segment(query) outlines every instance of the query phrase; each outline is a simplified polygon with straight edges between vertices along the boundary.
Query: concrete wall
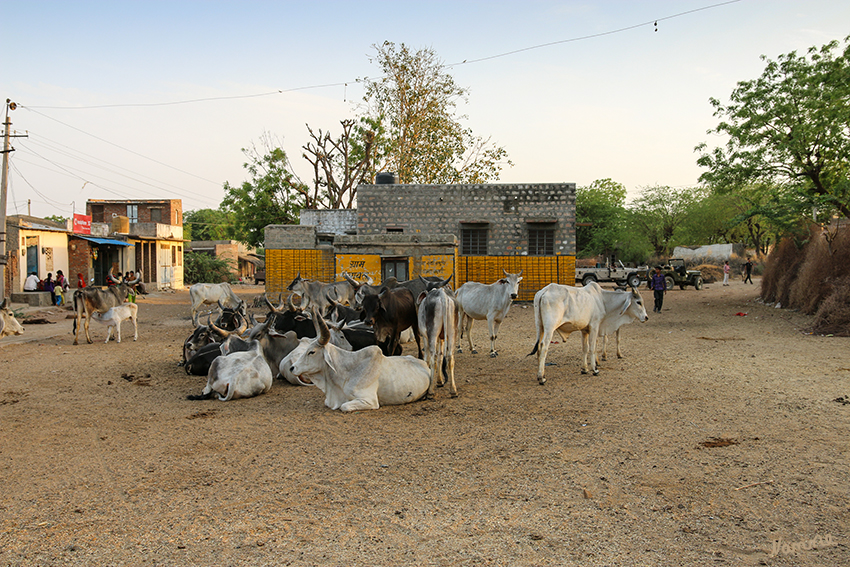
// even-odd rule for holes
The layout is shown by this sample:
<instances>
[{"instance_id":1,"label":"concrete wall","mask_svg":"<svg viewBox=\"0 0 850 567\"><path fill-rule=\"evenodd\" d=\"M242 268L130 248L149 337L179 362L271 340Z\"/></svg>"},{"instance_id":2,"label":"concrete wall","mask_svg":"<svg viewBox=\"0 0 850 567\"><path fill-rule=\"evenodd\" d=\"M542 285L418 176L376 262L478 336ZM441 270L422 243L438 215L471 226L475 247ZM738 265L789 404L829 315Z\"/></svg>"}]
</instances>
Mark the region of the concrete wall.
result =
<instances>
[{"instance_id":1,"label":"concrete wall","mask_svg":"<svg viewBox=\"0 0 850 567\"><path fill-rule=\"evenodd\" d=\"M317 244L316 227L312 226L290 225L269 225L265 227L264 236L264 248L272 249L310 250L316 248Z\"/></svg>"},{"instance_id":2,"label":"concrete wall","mask_svg":"<svg viewBox=\"0 0 850 567\"><path fill-rule=\"evenodd\" d=\"M357 228L357 209L312 210L302 209L300 212L300 225L305 226L315 226L318 233L341 235L352 234L356 234Z\"/></svg>"},{"instance_id":3,"label":"concrete wall","mask_svg":"<svg viewBox=\"0 0 850 567\"><path fill-rule=\"evenodd\" d=\"M454 234L459 236L465 223L485 223L489 231L488 255L528 255L528 229L549 221L555 229L555 255L575 255L575 184L571 183L553 184L428 185L358 185L358 235L383 234L400 230L405 234Z\"/></svg>"},{"instance_id":4,"label":"concrete wall","mask_svg":"<svg viewBox=\"0 0 850 567\"><path fill-rule=\"evenodd\" d=\"M708 245L697 247L675 247L673 253L673 257L686 259L697 258L702 258L713 259L723 261L728 260L734 255L742 257L746 254L744 244L722 244Z\"/></svg>"}]
</instances>

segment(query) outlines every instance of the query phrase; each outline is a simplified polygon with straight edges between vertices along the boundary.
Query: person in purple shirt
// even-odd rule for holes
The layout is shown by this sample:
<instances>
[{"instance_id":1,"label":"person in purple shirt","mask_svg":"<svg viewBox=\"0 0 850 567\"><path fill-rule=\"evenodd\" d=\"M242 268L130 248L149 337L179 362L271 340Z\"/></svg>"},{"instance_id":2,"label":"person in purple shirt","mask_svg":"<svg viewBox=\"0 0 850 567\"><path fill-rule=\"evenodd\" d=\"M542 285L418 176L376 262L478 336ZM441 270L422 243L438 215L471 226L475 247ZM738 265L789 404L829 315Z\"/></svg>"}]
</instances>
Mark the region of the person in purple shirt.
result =
<instances>
[{"instance_id":1,"label":"person in purple shirt","mask_svg":"<svg viewBox=\"0 0 850 567\"><path fill-rule=\"evenodd\" d=\"M661 266L655 266L655 272L651 277L649 286L654 292L654 313L660 313L662 308L664 296L666 292L666 279L661 273Z\"/></svg>"}]
</instances>

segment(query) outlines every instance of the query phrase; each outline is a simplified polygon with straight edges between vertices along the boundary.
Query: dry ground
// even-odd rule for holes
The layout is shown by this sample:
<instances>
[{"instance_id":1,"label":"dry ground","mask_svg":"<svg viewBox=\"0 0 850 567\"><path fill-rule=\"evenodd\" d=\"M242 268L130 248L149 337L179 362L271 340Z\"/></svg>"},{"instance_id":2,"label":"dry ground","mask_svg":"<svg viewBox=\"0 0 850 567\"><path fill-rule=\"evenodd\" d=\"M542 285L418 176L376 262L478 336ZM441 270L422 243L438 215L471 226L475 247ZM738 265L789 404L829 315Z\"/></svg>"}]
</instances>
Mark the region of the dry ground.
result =
<instances>
[{"instance_id":1,"label":"dry ground","mask_svg":"<svg viewBox=\"0 0 850 567\"><path fill-rule=\"evenodd\" d=\"M64 311L46 315L59 323L27 326L24 337L0 341L0 565L501 565L825 565L850 565L849 406L833 400L850 395L850 339L806 335L807 318L757 303L757 286L730 285L669 292L663 313L623 328L625 359L604 361L598 378L578 374L579 336L551 348L546 386L537 385L535 358L525 356L533 346L533 309L516 303L502 328L497 359L487 357L486 324L477 323L472 335L483 354L458 356L459 399L439 389L437 400L350 414L328 410L318 390L275 383L271 393L250 400L190 402L184 396L200 392L206 379L186 376L177 365L183 340L190 331L188 292L158 293L140 299L140 341L116 343L104 344L105 327L92 325L96 343L74 346ZM832 545L769 557L771 542L795 543L830 536ZM241 288L238 292L249 297L262 288Z\"/></svg>"}]
</instances>

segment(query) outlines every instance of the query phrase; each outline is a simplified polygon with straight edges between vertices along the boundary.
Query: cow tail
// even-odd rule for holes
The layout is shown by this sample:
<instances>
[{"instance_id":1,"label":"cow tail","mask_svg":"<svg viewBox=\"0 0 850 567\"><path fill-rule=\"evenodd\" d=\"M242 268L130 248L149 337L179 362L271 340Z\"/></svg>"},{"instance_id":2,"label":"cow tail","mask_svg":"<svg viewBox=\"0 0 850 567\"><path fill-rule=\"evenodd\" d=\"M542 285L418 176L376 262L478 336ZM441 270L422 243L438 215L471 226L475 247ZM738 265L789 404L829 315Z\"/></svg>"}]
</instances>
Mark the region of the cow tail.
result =
<instances>
[{"instance_id":1,"label":"cow tail","mask_svg":"<svg viewBox=\"0 0 850 567\"><path fill-rule=\"evenodd\" d=\"M531 356L537 353L538 352L539 340L539 338L535 343L532 351L527 355L525 356Z\"/></svg>"}]
</instances>

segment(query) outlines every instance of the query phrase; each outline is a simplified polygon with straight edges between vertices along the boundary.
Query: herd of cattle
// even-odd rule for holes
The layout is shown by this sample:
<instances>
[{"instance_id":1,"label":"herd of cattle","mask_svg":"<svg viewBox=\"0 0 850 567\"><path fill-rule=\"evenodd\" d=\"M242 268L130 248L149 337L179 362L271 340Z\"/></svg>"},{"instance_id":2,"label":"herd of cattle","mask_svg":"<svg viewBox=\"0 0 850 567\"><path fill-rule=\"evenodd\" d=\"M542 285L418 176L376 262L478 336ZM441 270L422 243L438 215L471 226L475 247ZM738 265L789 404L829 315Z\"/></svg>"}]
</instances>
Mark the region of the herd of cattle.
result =
<instances>
[{"instance_id":1,"label":"herd of cattle","mask_svg":"<svg viewBox=\"0 0 850 567\"><path fill-rule=\"evenodd\" d=\"M247 304L235 294L228 283L191 285L193 333L184 341L181 364L188 374L208 377L202 393L188 399L209 399L215 396L224 401L267 393L277 375L295 385L311 385L323 390L327 407L344 411L363 410L433 398L436 387L448 383L451 397L458 395L454 377L455 353L462 353L461 341L465 333L470 353L477 354L470 331L474 320L487 320L492 358L498 355L495 339L517 293L523 274L504 272L506 276L491 284L467 282L454 291L448 279L432 277L399 282L392 278L380 285L358 282L344 274L344 281L326 283L302 279L299 273L287 288L291 295L275 307L265 294L255 299L255 306L269 309L261 323L248 313ZM603 336L603 361L608 335L616 339L619 358L619 328L625 324L649 319L638 290L604 290L593 281L588 286L574 287L551 283L534 295L536 341L532 350L538 361L537 380L542 385L549 346L556 331L564 340L574 331L582 332L582 373L597 373L597 338ZM126 301L135 284L142 280L139 272L134 280L119 282L105 289L93 287L75 291L74 345L82 327L90 344L89 323L92 319L107 326L107 343L114 332L119 343L121 321L130 320L134 326L134 341L137 337L137 305ZM23 332L5 302L0 307L0 337ZM219 307L215 322L209 311L206 324L199 324L199 317L206 304ZM402 356L402 343L416 340L417 356ZM300 296L297 306L292 299Z\"/></svg>"},{"instance_id":2,"label":"herd of cattle","mask_svg":"<svg viewBox=\"0 0 850 567\"><path fill-rule=\"evenodd\" d=\"M474 320L488 320L491 356L497 356L496 341L499 329L517 295L522 273L505 273L505 277L490 285L469 281L453 291L449 280L434 277L398 282L392 278L380 285L360 283L345 275L343 281L327 283L302 279L299 273L288 287L289 297L276 306L264 295L257 299L269 309L262 323L247 313L247 304L235 295L228 284L197 284L190 289L194 323L204 304L219 306L219 315L214 323L209 315L205 325L197 325L184 344L182 363L187 373L208 377L202 393L188 398L228 400L267 393L277 375L295 385L314 385L324 392L326 407L349 412L434 398L436 386L448 384L451 397L458 396L454 376L454 354L463 352L460 341L465 333L470 351L477 354L470 332ZM538 383L545 384L544 372L549 345L556 331L565 340L571 332L581 331L583 352L582 373L597 373L597 337L616 337L619 357L619 327L633 321L647 321L647 314L638 290L603 290L596 282L579 288L552 283L539 291L534 298L536 340L531 354L538 354ZM402 356L402 343L409 340L417 343L417 356Z\"/></svg>"}]
</instances>

